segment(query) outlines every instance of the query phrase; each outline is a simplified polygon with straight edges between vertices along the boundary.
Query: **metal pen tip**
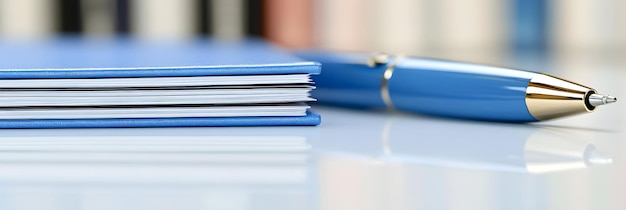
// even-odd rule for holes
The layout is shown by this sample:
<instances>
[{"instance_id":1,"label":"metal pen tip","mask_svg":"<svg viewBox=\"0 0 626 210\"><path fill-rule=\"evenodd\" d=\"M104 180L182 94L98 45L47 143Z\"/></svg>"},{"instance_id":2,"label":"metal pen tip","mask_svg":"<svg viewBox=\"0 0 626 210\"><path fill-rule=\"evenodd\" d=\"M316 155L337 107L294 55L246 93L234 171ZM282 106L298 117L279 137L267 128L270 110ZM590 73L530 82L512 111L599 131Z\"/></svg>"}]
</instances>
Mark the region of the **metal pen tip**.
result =
<instances>
[{"instance_id":1,"label":"metal pen tip","mask_svg":"<svg viewBox=\"0 0 626 210\"><path fill-rule=\"evenodd\" d=\"M607 103L613 103L617 101L617 98L613 96L607 96Z\"/></svg>"},{"instance_id":2,"label":"metal pen tip","mask_svg":"<svg viewBox=\"0 0 626 210\"><path fill-rule=\"evenodd\" d=\"M591 94L588 99L590 104L594 106L597 106L606 104L615 103L617 100L617 98L613 96L608 95L596 94Z\"/></svg>"}]
</instances>

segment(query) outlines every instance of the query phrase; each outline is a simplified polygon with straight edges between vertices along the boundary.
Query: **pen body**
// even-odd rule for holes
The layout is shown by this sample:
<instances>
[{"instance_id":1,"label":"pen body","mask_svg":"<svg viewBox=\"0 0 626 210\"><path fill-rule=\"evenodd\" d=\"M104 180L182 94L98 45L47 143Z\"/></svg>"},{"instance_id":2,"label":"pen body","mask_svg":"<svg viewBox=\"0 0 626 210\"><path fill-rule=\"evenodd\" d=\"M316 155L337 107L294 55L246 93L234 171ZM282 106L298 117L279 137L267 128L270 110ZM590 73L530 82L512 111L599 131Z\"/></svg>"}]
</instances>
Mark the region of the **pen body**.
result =
<instances>
[{"instance_id":1,"label":"pen body","mask_svg":"<svg viewBox=\"0 0 626 210\"><path fill-rule=\"evenodd\" d=\"M313 78L317 87L312 93L319 103L360 108L385 108L391 105L398 110L438 116L479 120L518 122L530 122L537 121L529 112L525 104L526 89L531 79L537 73L480 65L431 59L413 58L404 58L395 63L391 57L388 62L373 66L366 65L369 54L349 53L306 52L298 54L307 59L318 61L322 64L322 73ZM385 102L384 95L384 85L388 91L389 101ZM391 72L390 78L386 79L382 76ZM391 66L393 71L388 71Z\"/></svg>"},{"instance_id":2,"label":"pen body","mask_svg":"<svg viewBox=\"0 0 626 210\"><path fill-rule=\"evenodd\" d=\"M496 121L527 122L537 121L530 113L526 105L526 89L530 81L536 73L489 66L429 59L407 58L398 62L393 70L393 74L387 83L391 102L395 108L399 110L415 112L432 115L459 118Z\"/></svg>"},{"instance_id":3,"label":"pen body","mask_svg":"<svg viewBox=\"0 0 626 210\"><path fill-rule=\"evenodd\" d=\"M372 67L366 65L365 60L369 54L365 53L328 53L313 51L299 52L298 55L304 58L322 63L322 73L313 77L317 89L312 91L312 95L317 99L319 103L358 108L385 108L386 106L380 95L381 81L381 77L385 70L385 66L381 65Z\"/></svg>"}]
</instances>

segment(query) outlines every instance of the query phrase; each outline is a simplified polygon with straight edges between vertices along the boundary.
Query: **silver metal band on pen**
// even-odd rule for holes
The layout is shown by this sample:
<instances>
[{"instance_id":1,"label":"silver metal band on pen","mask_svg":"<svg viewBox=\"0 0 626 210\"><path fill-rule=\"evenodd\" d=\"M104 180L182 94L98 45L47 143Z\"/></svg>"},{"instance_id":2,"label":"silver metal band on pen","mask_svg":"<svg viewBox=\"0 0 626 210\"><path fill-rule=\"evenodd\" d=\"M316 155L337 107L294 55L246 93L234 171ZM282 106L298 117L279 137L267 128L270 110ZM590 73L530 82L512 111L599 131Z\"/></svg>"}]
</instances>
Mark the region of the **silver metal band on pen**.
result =
<instances>
[{"instance_id":1,"label":"silver metal band on pen","mask_svg":"<svg viewBox=\"0 0 626 210\"><path fill-rule=\"evenodd\" d=\"M406 56L398 55L388 64L383 73L381 81L381 92L380 90L381 97L385 105L390 109L395 109L390 97L389 89L388 85L389 81L393 75L396 66L399 62L405 58ZM386 54L382 53L375 53L369 57L366 64L370 67L375 67L375 66L388 63L390 56Z\"/></svg>"},{"instance_id":2,"label":"silver metal band on pen","mask_svg":"<svg viewBox=\"0 0 626 210\"><path fill-rule=\"evenodd\" d=\"M394 59L386 68L383 74L383 76L381 82L381 97L386 106L390 109L395 109L395 108L391 100L389 92L389 87L388 85L389 81L393 75L396 66L399 62L405 58L405 56L399 55L394 58Z\"/></svg>"}]
</instances>

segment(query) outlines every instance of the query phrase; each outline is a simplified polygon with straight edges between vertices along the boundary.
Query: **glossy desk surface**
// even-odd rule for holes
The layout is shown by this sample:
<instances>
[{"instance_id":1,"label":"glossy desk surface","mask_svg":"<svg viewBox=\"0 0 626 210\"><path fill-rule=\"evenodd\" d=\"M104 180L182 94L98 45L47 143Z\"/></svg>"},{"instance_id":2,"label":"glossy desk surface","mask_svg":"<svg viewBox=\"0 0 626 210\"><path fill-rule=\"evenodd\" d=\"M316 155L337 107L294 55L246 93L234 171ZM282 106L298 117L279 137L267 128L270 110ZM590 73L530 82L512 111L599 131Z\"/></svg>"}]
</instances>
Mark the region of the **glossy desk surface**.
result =
<instances>
[{"instance_id":1,"label":"glossy desk surface","mask_svg":"<svg viewBox=\"0 0 626 210\"><path fill-rule=\"evenodd\" d=\"M343 210L388 209L568 209L626 209L626 102L599 108L595 113L535 124L506 124L444 119L404 113L378 112L314 106L314 110L323 116L323 124L317 127L188 128L128 129L0 130L0 209L133 209L269 209L339 209ZM626 66L614 60L592 59L567 59L563 62L547 65L541 70L592 86L600 91L612 94L621 99L626 97Z\"/></svg>"}]
</instances>

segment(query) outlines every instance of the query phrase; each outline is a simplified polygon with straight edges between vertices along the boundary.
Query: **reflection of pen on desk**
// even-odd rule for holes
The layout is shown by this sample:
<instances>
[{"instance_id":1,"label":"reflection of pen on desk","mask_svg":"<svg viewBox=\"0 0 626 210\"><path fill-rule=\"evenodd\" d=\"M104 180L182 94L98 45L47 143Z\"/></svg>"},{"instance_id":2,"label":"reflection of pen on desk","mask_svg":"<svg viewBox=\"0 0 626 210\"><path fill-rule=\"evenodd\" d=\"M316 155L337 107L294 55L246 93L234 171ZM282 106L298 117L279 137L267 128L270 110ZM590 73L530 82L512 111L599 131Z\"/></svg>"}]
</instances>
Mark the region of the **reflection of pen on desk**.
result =
<instances>
[{"instance_id":1,"label":"reflection of pen on desk","mask_svg":"<svg viewBox=\"0 0 626 210\"><path fill-rule=\"evenodd\" d=\"M353 111L328 108L322 112L334 122L332 118L349 119L349 126L360 129L354 134L346 135L339 141L331 135L323 137L313 143L313 148L327 153L331 159L359 159L364 162L372 162L398 165L431 166L438 168L452 168L485 171L522 173L536 174L585 168L600 165L607 165L613 163L611 158L598 152L592 141L581 138L576 138L572 132L579 132L565 129L512 124L474 123L444 120L433 118L415 118L403 115L370 114L360 111ZM339 129L324 127L322 133L346 132L346 127ZM454 127L454 132L449 131Z\"/></svg>"},{"instance_id":2,"label":"reflection of pen on desk","mask_svg":"<svg viewBox=\"0 0 626 210\"><path fill-rule=\"evenodd\" d=\"M439 116L479 120L518 122L529 122L545 120L593 111L597 106L614 102L618 100L613 96L598 94L594 89L545 74L495 67L430 59L422 59L398 56L394 57L381 54L351 53L333 53L310 51L299 53L304 58L321 62L323 66L323 74L314 78L317 88L313 93L320 103L367 108L394 108L399 110Z\"/></svg>"},{"instance_id":3,"label":"reflection of pen on desk","mask_svg":"<svg viewBox=\"0 0 626 210\"><path fill-rule=\"evenodd\" d=\"M524 148L525 154L524 158L526 163L527 170L532 173L541 173L558 171L583 168L602 165L608 165L613 163L613 158L604 154L599 152L594 144L580 139L572 138L553 131L541 129L529 136Z\"/></svg>"},{"instance_id":4,"label":"reflection of pen on desk","mask_svg":"<svg viewBox=\"0 0 626 210\"><path fill-rule=\"evenodd\" d=\"M313 150L318 150L319 158L320 202L323 209L418 209L497 209L526 206L537 209L536 201L561 196L563 191L571 192L577 197L590 186L607 177L605 172L615 167L609 165L613 159L595 152L593 141L585 137L589 130L557 127L458 121L433 118L417 118L396 113L371 113L360 110L335 109L321 106L315 108L326 116L326 120L340 126L320 126L322 137L311 141ZM494 205L494 199L506 203ZM594 166L605 164L609 167Z\"/></svg>"},{"instance_id":5,"label":"reflection of pen on desk","mask_svg":"<svg viewBox=\"0 0 626 210\"><path fill-rule=\"evenodd\" d=\"M402 162L445 167L538 174L577 169L581 169L593 166L612 164L612 158L598 152L593 143L582 139L568 138L568 135L561 132L554 132L544 129L517 127L506 127L492 128L494 125L465 125L456 132L446 132L445 127L434 121L429 125L424 125L420 135L429 136L438 136L427 140L418 140L411 138L401 138L412 129L408 124L399 123L391 128L389 136L383 145L388 152L382 159L391 162ZM485 137L483 133L490 133L491 137ZM500 130L502 133L493 133L494 130Z\"/></svg>"}]
</instances>

